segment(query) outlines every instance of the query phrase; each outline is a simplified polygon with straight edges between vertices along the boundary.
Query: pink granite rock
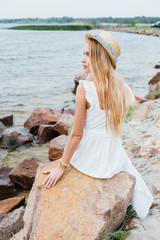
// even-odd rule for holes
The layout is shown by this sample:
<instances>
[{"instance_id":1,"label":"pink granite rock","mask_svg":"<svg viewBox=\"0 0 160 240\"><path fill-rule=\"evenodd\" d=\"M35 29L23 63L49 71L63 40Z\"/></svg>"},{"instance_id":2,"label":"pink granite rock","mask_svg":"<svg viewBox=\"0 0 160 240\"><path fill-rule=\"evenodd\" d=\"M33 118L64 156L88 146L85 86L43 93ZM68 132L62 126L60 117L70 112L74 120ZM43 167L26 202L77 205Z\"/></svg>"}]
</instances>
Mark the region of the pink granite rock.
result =
<instances>
[{"instance_id":1,"label":"pink granite rock","mask_svg":"<svg viewBox=\"0 0 160 240\"><path fill-rule=\"evenodd\" d=\"M83 72L76 74L75 78L74 79L75 85L75 89L76 89L79 83L79 80L86 80L86 79L88 75L87 73Z\"/></svg>"},{"instance_id":2,"label":"pink granite rock","mask_svg":"<svg viewBox=\"0 0 160 240\"><path fill-rule=\"evenodd\" d=\"M0 122L1 122L6 126L14 124L13 123L13 114L11 114L4 116L0 116Z\"/></svg>"},{"instance_id":3,"label":"pink granite rock","mask_svg":"<svg viewBox=\"0 0 160 240\"><path fill-rule=\"evenodd\" d=\"M54 109L42 108L36 108L28 119L25 121L24 126L26 128L32 133L35 134L37 134L39 126L43 124L49 124L53 125L54 124L61 118L62 114L62 112L58 110Z\"/></svg>"},{"instance_id":4,"label":"pink granite rock","mask_svg":"<svg viewBox=\"0 0 160 240\"><path fill-rule=\"evenodd\" d=\"M63 114L62 116L57 122L54 126L54 130L58 132L60 134L66 134L66 135L68 134L68 130L70 126L73 122L74 120L74 116L70 114Z\"/></svg>"},{"instance_id":5,"label":"pink granite rock","mask_svg":"<svg viewBox=\"0 0 160 240\"><path fill-rule=\"evenodd\" d=\"M37 173L35 181L29 196L24 216L24 227L20 234L15 235L14 239L18 240L18 237L24 238L28 240L36 239L51 240L55 239L68 240L76 239L77 240L93 240L97 239L102 240L105 234L118 228L121 224L126 214L127 208L132 196L135 184L135 177L124 172L117 174L111 178L107 179L98 179L90 177L78 171L70 165L66 170L64 174L54 187L47 189L42 185L46 176L41 172L52 169L58 165L60 161L55 161L45 167L39 167Z\"/></svg>"},{"instance_id":6,"label":"pink granite rock","mask_svg":"<svg viewBox=\"0 0 160 240\"><path fill-rule=\"evenodd\" d=\"M26 133L14 128L8 128L4 130L2 134L2 137L0 141L0 146L3 148L13 149L19 146L26 144L26 143L33 142L33 136L32 138L31 134Z\"/></svg>"},{"instance_id":7,"label":"pink granite rock","mask_svg":"<svg viewBox=\"0 0 160 240\"><path fill-rule=\"evenodd\" d=\"M54 130L54 125L46 125L42 124L44 125L40 125L38 131L38 142L39 144L43 144L58 136L60 134Z\"/></svg>"},{"instance_id":8,"label":"pink granite rock","mask_svg":"<svg viewBox=\"0 0 160 240\"><path fill-rule=\"evenodd\" d=\"M24 159L23 161L19 163L17 167L10 172L9 176L12 182L14 183L16 189L17 188L29 190L31 189L34 182L38 166L41 164L44 164L49 163L49 160L47 159L42 160L35 157L31 157L31 158Z\"/></svg>"},{"instance_id":9,"label":"pink granite rock","mask_svg":"<svg viewBox=\"0 0 160 240\"><path fill-rule=\"evenodd\" d=\"M65 146L68 139L68 136L64 135L61 135L55 138L50 141L49 150L49 160L53 161L54 160L58 159L62 157Z\"/></svg>"},{"instance_id":10,"label":"pink granite rock","mask_svg":"<svg viewBox=\"0 0 160 240\"><path fill-rule=\"evenodd\" d=\"M23 205L25 201L25 197L23 196L21 197L17 197L9 198L2 200L0 200L0 215L3 214L5 214L17 208L18 208Z\"/></svg>"},{"instance_id":11,"label":"pink granite rock","mask_svg":"<svg viewBox=\"0 0 160 240\"><path fill-rule=\"evenodd\" d=\"M5 215L1 215L2 220L0 222L0 239L3 240L9 240L13 235L14 234L18 233L23 227L24 225L23 218L24 212L24 208L22 205L20 208L13 210L15 211L9 212L9 213ZM23 240L23 238L19 238L18 240Z\"/></svg>"},{"instance_id":12,"label":"pink granite rock","mask_svg":"<svg viewBox=\"0 0 160 240\"><path fill-rule=\"evenodd\" d=\"M15 196L14 185L10 180L9 175L9 174L12 170L14 168L6 167L1 167L0 170L0 200L2 200L8 198L13 197Z\"/></svg>"},{"instance_id":13,"label":"pink granite rock","mask_svg":"<svg viewBox=\"0 0 160 240\"><path fill-rule=\"evenodd\" d=\"M153 107L152 105L147 103L144 103L142 104L136 109L132 112L131 118L134 119L140 119L144 118L149 115L150 112Z\"/></svg>"}]
</instances>

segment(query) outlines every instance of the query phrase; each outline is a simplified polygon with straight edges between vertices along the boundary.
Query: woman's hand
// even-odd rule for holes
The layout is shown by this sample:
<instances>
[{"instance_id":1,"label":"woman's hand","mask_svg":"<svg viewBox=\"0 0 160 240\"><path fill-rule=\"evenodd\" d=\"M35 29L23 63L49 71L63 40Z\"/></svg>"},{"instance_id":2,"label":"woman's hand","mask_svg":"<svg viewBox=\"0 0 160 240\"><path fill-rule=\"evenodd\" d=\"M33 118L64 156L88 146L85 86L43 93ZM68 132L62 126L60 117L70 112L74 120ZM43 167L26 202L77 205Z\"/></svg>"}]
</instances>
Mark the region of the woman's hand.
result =
<instances>
[{"instance_id":1,"label":"woman's hand","mask_svg":"<svg viewBox=\"0 0 160 240\"><path fill-rule=\"evenodd\" d=\"M51 170L44 172L43 172L44 174L49 173L50 173L47 177L42 185L45 185L46 189L47 188L53 187L56 183L61 177L65 171L65 169L63 169L59 166Z\"/></svg>"}]
</instances>

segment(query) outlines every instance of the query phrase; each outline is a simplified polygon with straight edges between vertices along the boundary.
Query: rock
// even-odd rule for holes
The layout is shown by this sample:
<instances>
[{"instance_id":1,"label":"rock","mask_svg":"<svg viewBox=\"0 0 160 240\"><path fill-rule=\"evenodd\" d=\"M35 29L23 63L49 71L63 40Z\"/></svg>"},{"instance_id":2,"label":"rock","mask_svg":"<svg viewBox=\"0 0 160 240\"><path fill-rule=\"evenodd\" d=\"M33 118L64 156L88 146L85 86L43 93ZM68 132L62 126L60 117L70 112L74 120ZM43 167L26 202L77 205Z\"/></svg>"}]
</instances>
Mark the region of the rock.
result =
<instances>
[{"instance_id":1,"label":"rock","mask_svg":"<svg viewBox=\"0 0 160 240\"><path fill-rule=\"evenodd\" d=\"M51 140L49 146L49 160L53 161L54 160L58 159L62 157L65 146L68 139L68 136L64 135L61 135Z\"/></svg>"},{"instance_id":2,"label":"rock","mask_svg":"<svg viewBox=\"0 0 160 240\"><path fill-rule=\"evenodd\" d=\"M139 153L140 149L140 146L136 145L138 146L134 146L131 150L132 153Z\"/></svg>"},{"instance_id":3,"label":"rock","mask_svg":"<svg viewBox=\"0 0 160 240\"><path fill-rule=\"evenodd\" d=\"M0 201L0 215L3 214L5 214L23 205L25 201L25 197L15 197L6 199Z\"/></svg>"},{"instance_id":4,"label":"rock","mask_svg":"<svg viewBox=\"0 0 160 240\"><path fill-rule=\"evenodd\" d=\"M160 67L160 65L158 63L157 66L156 64L154 68L159 69Z\"/></svg>"},{"instance_id":5,"label":"rock","mask_svg":"<svg viewBox=\"0 0 160 240\"><path fill-rule=\"evenodd\" d=\"M75 78L74 79L75 85L75 89L76 89L79 83L79 80L86 80L86 79L88 75L87 73L83 72L76 74Z\"/></svg>"},{"instance_id":6,"label":"rock","mask_svg":"<svg viewBox=\"0 0 160 240\"><path fill-rule=\"evenodd\" d=\"M160 190L156 189L158 188L154 186L152 186L153 194L156 195L160 193Z\"/></svg>"},{"instance_id":7,"label":"rock","mask_svg":"<svg viewBox=\"0 0 160 240\"><path fill-rule=\"evenodd\" d=\"M153 214L154 215L150 215L147 217L142 221L138 219L134 219L136 222L136 228L135 228L130 231L131 233L131 235L124 240L158 240L159 238L159 232L160 234L159 225L159 217L157 213L157 217Z\"/></svg>"},{"instance_id":8,"label":"rock","mask_svg":"<svg viewBox=\"0 0 160 240\"><path fill-rule=\"evenodd\" d=\"M6 215L0 222L0 239L3 240L9 240L11 237L22 229L24 225L23 218L24 212L24 208L23 206L7 214ZM18 240L22 240L22 237L21 239Z\"/></svg>"},{"instance_id":9,"label":"rock","mask_svg":"<svg viewBox=\"0 0 160 240\"><path fill-rule=\"evenodd\" d=\"M149 84L153 84L151 85L157 84L160 80L160 72L158 72L148 83Z\"/></svg>"},{"instance_id":10,"label":"rock","mask_svg":"<svg viewBox=\"0 0 160 240\"><path fill-rule=\"evenodd\" d=\"M63 114L62 116L57 122L54 126L54 130L58 132L60 134L66 134L66 135L68 134L68 130L71 124L74 120L74 116L70 114Z\"/></svg>"},{"instance_id":11,"label":"rock","mask_svg":"<svg viewBox=\"0 0 160 240\"><path fill-rule=\"evenodd\" d=\"M58 110L54 109L42 108L36 108L30 117L25 121L24 126L26 128L32 133L35 134L37 134L39 126L43 124L49 124L53 125L54 124L61 118L62 114L62 112Z\"/></svg>"},{"instance_id":12,"label":"rock","mask_svg":"<svg viewBox=\"0 0 160 240\"><path fill-rule=\"evenodd\" d=\"M12 182L10 181L9 174L13 168L7 167L1 167L0 170L0 200L6 199L7 198L14 197L15 195L14 186Z\"/></svg>"},{"instance_id":13,"label":"rock","mask_svg":"<svg viewBox=\"0 0 160 240\"><path fill-rule=\"evenodd\" d=\"M152 93L151 92L151 91L156 92L154 91L160 90L160 72L159 72L148 82L149 86L148 94Z\"/></svg>"},{"instance_id":14,"label":"rock","mask_svg":"<svg viewBox=\"0 0 160 240\"><path fill-rule=\"evenodd\" d=\"M153 164L159 164L160 162L160 158L159 156Z\"/></svg>"},{"instance_id":15,"label":"rock","mask_svg":"<svg viewBox=\"0 0 160 240\"><path fill-rule=\"evenodd\" d=\"M63 113L68 114L75 115L75 110L70 108L69 107L66 111L65 109Z\"/></svg>"},{"instance_id":16,"label":"rock","mask_svg":"<svg viewBox=\"0 0 160 240\"><path fill-rule=\"evenodd\" d=\"M40 125L38 131L38 142L39 144L43 144L58 136L60 134L54 130L54 125Z\"/></svg>"},{"instance_id":17,"label":"rock","mask_svg":"<svg viewBox=\"0 0 160 240\"><path fill-rule=\"evenodd\" d=\"M4 116L0 116L0 122L1 122L6 126L14 124L13 123L13 114L11 114Z\"/></svg>"},{"instance_id":18,"label":"rock","mask_svg":"<svg viewBox=\"0 0 160 240\"><path fill-rule=\"evenodd\" d=\"M138 156L143 157L147 155L148 157L149 158L151 154L152 154L156 153L160 151L160 136L156 135L158 136L148 138L144 138L142 141L140 150Z\"/></svg>"},{"instance_id":19,"label":"rock","mask_svg":"<svg viewBox=\"0 0 160 240\"><path fill-rule=\"evenodd\" d=\"M30 190L31 189L35 179L37 169L39 165L40 164L49 163L49 160L47 159L43 160L33 157L29 158L27 158L23 160L23 161L19 163L17 167L10 172L9 176L11 180L14 184L16 189L17 188L24 189L26 190Z\"/></svg>"},{"instance_id":20,"label":"rock","mask_svg":"<svg viewBox=\"0 0 160 240\"><path fill-rule=\"evenodd\" d=\"M0 133L2 133L6 128L4 124L0 121Z\"/></svg>"},{"instance_id":21,"label":"rock","mask_svg":"<svg viewBox=\"0 0 160 240\"><path fill-rule=\"evenodd\" d=\"M133 144L134 142L135 141L131 140L123 147L126 149L130 148Z\"/></svg>"},{"instance_id":22,"label":"rock","mask_svg":"<svg viewBox=\"0 0 160 240\"><path fill-rule=\"evenodd\" d=\"M26 133L14 128L7 128L7 129L3 131L3 134L1 139L0 144L2 148L11 149L13 149L17 147L25 144L31 142L33 142L33 138L30 134Z\"/></svg>"},{"instance_id":23,"label":"rock","mask_svg":"<svg viewBox=\"0 0 160 240\"><path fill-rule=\"evenodd\" d=\"M65 174L61 177L53 188L48 189L41 185L47 176L41 173L50 169L52 169L58 165L60 161L54 161L48 167L40 166L37 171L36 179L29 196L24 216L24 223L23 236L27 239L41 239L45 240L62 239L66 240L77 239L90 240L101 239L105 234L118 228L124 219L129 202L132 196L135 184L135 177L125 172L122 172L108 179L98 179L87 176L74 168L70 165L66 170Z\"/></svg>"},{"instance_id":24,"label":"rock","mask_svg":"<svg viewBox=\"0 0 160 240\"><path fill-rule=\"evenodd\" d=\"M152 108L152 105L150 104L146 104L144 103L141 105L136 109L132 112L131 117L133 119L140 119L144 118L149 115L150 112Z\"/></svg>"}]
</instances>

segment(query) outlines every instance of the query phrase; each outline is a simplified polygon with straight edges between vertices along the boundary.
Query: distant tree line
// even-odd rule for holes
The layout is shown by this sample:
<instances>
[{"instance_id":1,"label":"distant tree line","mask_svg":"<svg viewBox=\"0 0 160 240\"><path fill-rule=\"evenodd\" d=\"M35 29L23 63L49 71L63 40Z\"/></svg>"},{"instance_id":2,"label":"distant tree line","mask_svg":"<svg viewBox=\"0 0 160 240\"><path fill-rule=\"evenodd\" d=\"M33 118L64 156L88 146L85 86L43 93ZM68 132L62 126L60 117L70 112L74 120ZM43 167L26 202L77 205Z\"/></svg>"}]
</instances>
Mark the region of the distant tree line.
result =
<instances>
[{"instance_id":1,"label":"distant tree line","mask_svg":"<svg viewBox=\"0 0 160 240\"><path fill-rule=\"evenodd\" d=\"M67 23L71 23L76 21L83 22L99 24L103 22L104 23L113 23L124 24L128 24L132 21L136 22L137 23L150 24L155 22L160 21L160 17L144 17L146 16L139 17L139 16L132 18L126 17L128 18L114 18L110 17L96 18L74 18L65 16L61 18L55 18L53 17L45 19L39 18L29 18L11 19L0 19L0 23L46 23L44 24L51 23L57 23L62 24Z\"/></svg>"}]
</instances>

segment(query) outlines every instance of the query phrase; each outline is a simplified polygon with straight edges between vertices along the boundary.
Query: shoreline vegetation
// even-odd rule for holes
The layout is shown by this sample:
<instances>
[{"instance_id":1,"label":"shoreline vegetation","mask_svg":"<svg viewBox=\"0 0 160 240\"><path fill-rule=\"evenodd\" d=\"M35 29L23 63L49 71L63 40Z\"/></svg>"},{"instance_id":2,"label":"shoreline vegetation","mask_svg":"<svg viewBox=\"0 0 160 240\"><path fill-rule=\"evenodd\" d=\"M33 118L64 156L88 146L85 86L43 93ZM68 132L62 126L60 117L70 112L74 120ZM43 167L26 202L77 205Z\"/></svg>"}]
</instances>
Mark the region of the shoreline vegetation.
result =
<instances>
[{"instance_id":1,"label":"shoreline vegetation","mask_svg":"<svg viewBox=\"0 0 160 240\"><path fill-rule=\"evenodd\" d=\"M9 28L7 29L22 30L32 30L49 31L66 30L74 31L74 30L78 31L76 30L91 30L92 28L92 26L88 25L27 25L23 26L17 26Z\"/></svg>"},{"instance_id":2,"label":"shoreline vegetation","mask_svg":"<svg viewBox=\"0 0 160 240\"><path fill-rule=\"evenodd\" d=\"M144 26L137 26L133 24L127 25L126 24L120 25L119 24L115 25L98 25L92 24L94 25L89 24L91 25L30 25L16 26L8 28L8 29L15 30L24 30L43 31L59 31L57 30L66 31L80 31L89 30L100 29L108 31L124 32L137 34L150 35L158 37L160 37L160 28L152 28L149 26L148 25Z\"/></svg>"}]
</instances>

